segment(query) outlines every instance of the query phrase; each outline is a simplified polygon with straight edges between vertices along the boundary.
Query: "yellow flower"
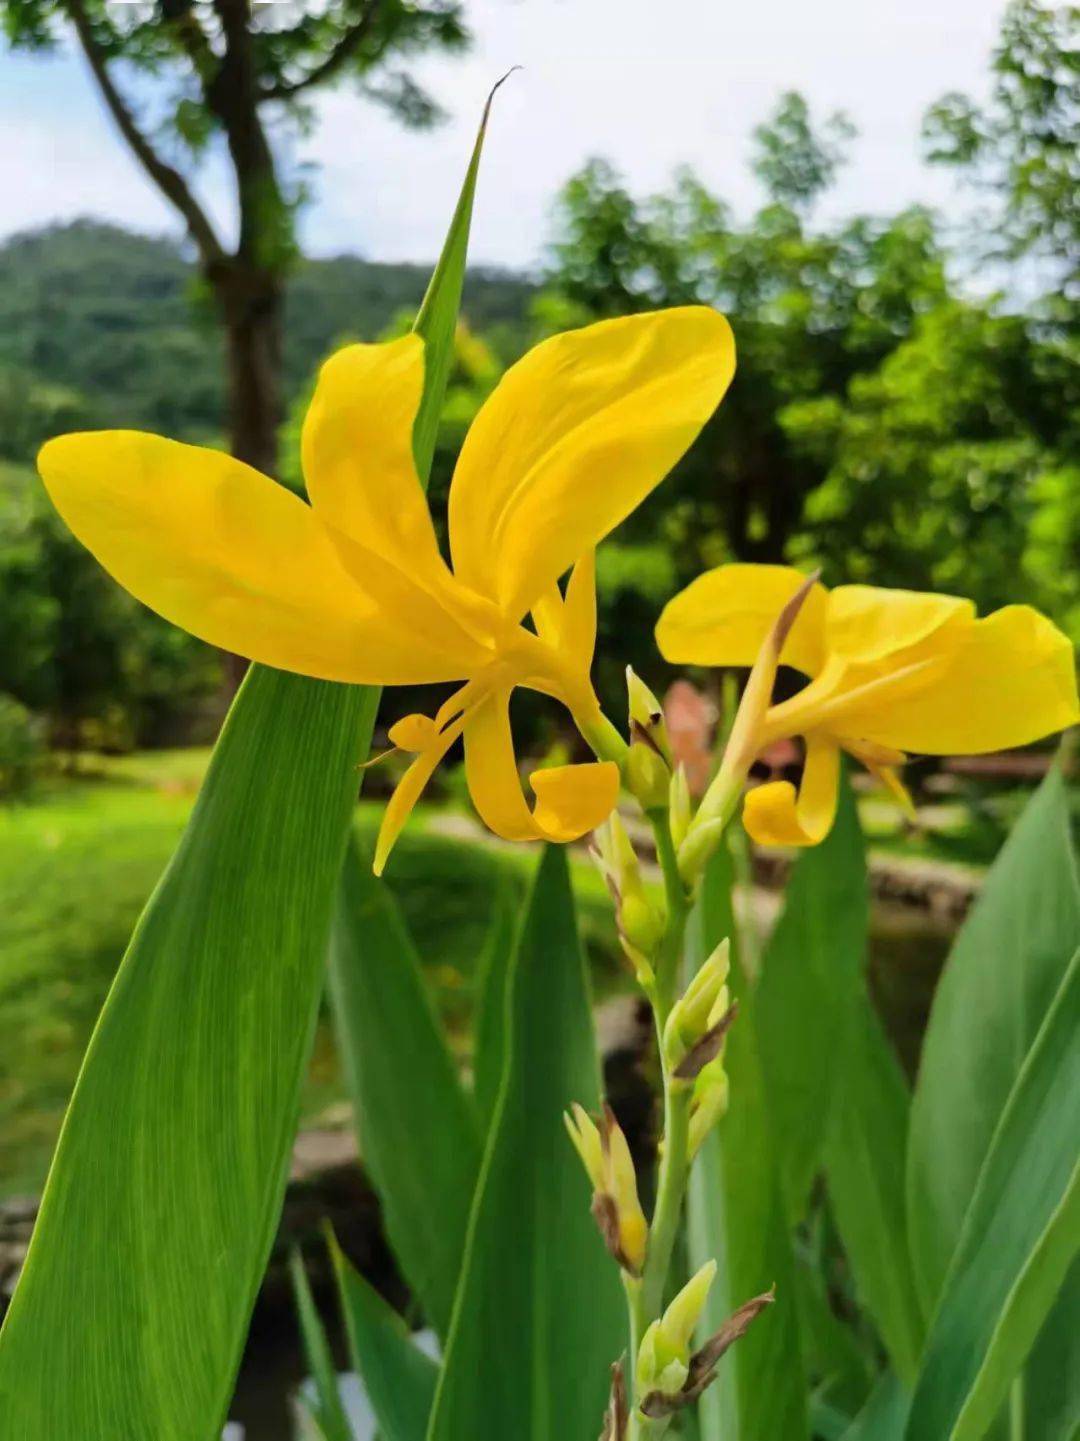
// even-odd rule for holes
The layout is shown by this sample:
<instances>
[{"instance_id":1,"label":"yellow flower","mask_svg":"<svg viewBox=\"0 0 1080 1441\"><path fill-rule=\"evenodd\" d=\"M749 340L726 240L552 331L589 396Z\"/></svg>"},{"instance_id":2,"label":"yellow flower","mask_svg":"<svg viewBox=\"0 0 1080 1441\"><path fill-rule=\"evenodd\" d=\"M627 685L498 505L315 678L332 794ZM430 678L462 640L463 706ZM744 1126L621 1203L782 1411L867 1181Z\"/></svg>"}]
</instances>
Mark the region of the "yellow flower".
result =
<instances>
[{"instance_id":1,"label":"yellow flower","mask_svg":"<svg viewBox=\"0 0 1080 1441\"><path fill-rule=\"evenodd\" d=\"M518 780L508 717L509 694L518 685L543 692L566 704L587 740L602 740L605 728L589 678L595 631L593 548L655 487L690 444L730 383L735 353L727 321L707 307L689 307L611 321L551 338L510 369L480 410L461 450L448 502L451 569L442 557L413 459L412 432L424 385L424 343L414 334L384 345L349 345L325 363L304 427L301 453L310 506L255 470L223 454L132 431L62 436L43 447L38 465L53 502L71 529L125 588L169 620L216 646L271 666L332 681L379 685L464 682L434 718L413 715L392 729L392 742L417 754L387 809L377 848L378 871L434 768L457 738L464 735L468 784L478 810L491 829L508 838L572 839L601 822L615 804L619 773L612 762L542 770L531 778L537 804L530 812Z\"/></svg>"},{"instance_id":2,"label":"yellow flower","mask_svg":"<svg viewBox=\"0 0 1080 1441\"><path fill-rule=\"evenodd\" d=\"M1073 648L1066 636L1032 608L1015 604L977 620L973 603L956 597L850 585L831 590L812 584L780 650L779 659L810 679L791 699L763 708L749 748L756 754L781 738L804 737L805 765L799 792L788 782L771 782L748 792L743 818L750 835L764 844L809 845L823 840L835 816L841 750L846 750L870 768L903 803L910 804L897 771L908 753L975 754L1021 745L1064 728L1079 720ZM702 575L667 605L656 628L659 647L668 661L713 666L752 666L770 635L779 612L807 581L798 571L782 566L731 564Z\"/></svg>"}]
</instances>

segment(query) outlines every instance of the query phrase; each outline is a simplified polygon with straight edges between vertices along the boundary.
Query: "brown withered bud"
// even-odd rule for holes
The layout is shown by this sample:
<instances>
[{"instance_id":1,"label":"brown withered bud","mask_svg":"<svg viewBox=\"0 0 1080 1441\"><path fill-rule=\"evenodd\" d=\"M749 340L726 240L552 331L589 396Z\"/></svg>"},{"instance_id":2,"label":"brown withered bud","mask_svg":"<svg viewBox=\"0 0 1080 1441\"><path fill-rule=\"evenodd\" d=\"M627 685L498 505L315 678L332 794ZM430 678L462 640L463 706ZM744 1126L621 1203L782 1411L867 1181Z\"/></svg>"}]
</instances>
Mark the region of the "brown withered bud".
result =
<instances>
[{"instance_id":1,"label":"brown withered bud","mask_svg":"<svg viewBox=\"0 0 1080 1441\"><path fill-rule=\"evenodd\" d=\"M640 1409L645 1416L654 1419L670 1416L696 1402L715 1378L717 1365L725 1353L747 1330L760 1313L775 1300L775 1286L769 1291L749 1300L736 1310L690 1359L687 1379L680 1391L669 1395L656 1391L650 1392L641 1403Z\"/></svg>"},{"instance_id":2,"label":"brown withered bud","mask_svg":"<svg viewBox=\"0 0 1080 1441\"><path fill-rule=\"evenodd\" d=\"M738 1013L738 1003L734 1001L717 1023L707 1031L695 1045L690 1049L674 1071L674 1077L683 1080L693 1080L719 1054L727 1034Z\"/></svg>"},{"instance_id":3,"label":"brown withered bud","mask_svg":"<svg viewBox=\"0 0 1080 1441\"><path fill-rule=\"evenodd\" d=\"M609 1403L605 1414L603 1428L598 1441L626 1441L629 1425L629 1414L624 1367L624 1357L612 1366L612 1382Z\"/></svg>"}]
</instances>

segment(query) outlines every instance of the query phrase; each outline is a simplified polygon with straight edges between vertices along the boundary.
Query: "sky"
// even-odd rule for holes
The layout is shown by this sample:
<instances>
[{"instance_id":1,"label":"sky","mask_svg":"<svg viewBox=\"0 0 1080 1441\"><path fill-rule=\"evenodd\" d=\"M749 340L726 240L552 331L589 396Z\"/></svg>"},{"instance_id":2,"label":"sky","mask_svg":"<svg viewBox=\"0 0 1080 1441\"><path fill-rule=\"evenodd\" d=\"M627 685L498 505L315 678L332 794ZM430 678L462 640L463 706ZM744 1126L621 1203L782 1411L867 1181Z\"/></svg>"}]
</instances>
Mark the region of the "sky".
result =
<instances>
[{"instance_id":1,"label":"sky","mask_svg":"<svg viewBox=\"0 0 1080 1441\"><path fill-rule=\"evenodd\" d=\"M762 198L747 165L750 134L786 88L802 90L819 116L844 108L860 128L850 164L825 206L827 214L891 210L916 200L945 208L957 206L955 178L926 168L919 158L918 126L924 109L946 90L985 91L988 60L1003 6L996 0L665 0L465 0L476 43L466 57L423 58L413 71L447 111L450 119L433 133L408 133L372 104L341 89L319 99L314 132L294 157L310 166L314 199L302 219L302 240L309 254L356 251L374 259L428 261L439 251L487 88L512 65L523 67L500 92L485 154L473 233L473 260L520 268L535 265L551 232L551 203L560 186L590 155L613 161L636 192L662 188L677 166L688 163L706 184L746 213ZM179 231L177 221L120 141L77 54L49 58L0 54L0 235L86 215L157 233ZM199 193L228 232L227 188L212 162L198 178Z\"/></svg>"}]
</instances>

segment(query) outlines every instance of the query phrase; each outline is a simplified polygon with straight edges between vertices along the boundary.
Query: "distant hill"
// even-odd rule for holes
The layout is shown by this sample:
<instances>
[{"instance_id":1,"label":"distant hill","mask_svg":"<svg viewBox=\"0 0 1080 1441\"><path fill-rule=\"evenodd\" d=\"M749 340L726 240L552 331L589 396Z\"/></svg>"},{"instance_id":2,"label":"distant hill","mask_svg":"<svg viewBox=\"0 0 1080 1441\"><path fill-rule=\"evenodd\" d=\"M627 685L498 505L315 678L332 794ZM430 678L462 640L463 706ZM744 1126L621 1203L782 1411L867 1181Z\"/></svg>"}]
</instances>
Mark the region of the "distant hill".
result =
<instances>
[{"instance_id":1,"label":"distant hill","mask_svg":"<svg viewBox=\"0 0 1080 1441\"><path fill-rule=\"evenodd\" d=\"M223 412L221 346L208 302L200 297L196 272L177 243L86 220L14 236L0 246L0 372L77 394L88 424L153 428L178 437L197 438L221 432ZM340 337L375 338L402 309L415 310L428 281L430 266L370 262L354 256L302 262L288 292L285 346L286 389L290 397L305 384L320 360ZM512 351L533 290L527 279L494 269L476 269L468 276L462 312L476 329L505 328Z\"/></svg>"}]
</instances>

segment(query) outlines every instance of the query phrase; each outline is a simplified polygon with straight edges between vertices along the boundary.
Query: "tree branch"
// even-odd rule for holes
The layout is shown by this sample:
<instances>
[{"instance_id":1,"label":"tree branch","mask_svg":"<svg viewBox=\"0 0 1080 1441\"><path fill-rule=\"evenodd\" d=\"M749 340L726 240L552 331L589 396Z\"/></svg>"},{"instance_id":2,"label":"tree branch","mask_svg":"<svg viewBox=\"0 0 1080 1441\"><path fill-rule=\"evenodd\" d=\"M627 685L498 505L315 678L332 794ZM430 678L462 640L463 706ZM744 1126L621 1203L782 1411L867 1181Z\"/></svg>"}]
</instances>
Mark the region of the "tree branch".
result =
<instances>
[{"instance_id":1,"label":"tree branch","mask_svg":"<svg viewBox=\"0 0 1080 1441\"><path fill-rule=\"evenodd\" d=\"M350 27L322 61L301 78L293 82L282 82L262 89L260 98L264 100L287 100L332 78L356 54L371 31L381 9L382 0L369 0L366 10L356 23Z\"/></svg>"},{"instance_id":2,"label":"tree branch","mask_svg":"<svg viewBox=\"0 0 1080 1441\"><path fill-rule=\"evenodd\" d=\"M181 173L162 159L136 122L135 118L113 81L103 49L94 34L83 0L65 0L65 5L100 92L117 126L131 150L150 177L183 218L205 262L219 262L228 258L209 220Z\"/></svg>"}]
</instances>

